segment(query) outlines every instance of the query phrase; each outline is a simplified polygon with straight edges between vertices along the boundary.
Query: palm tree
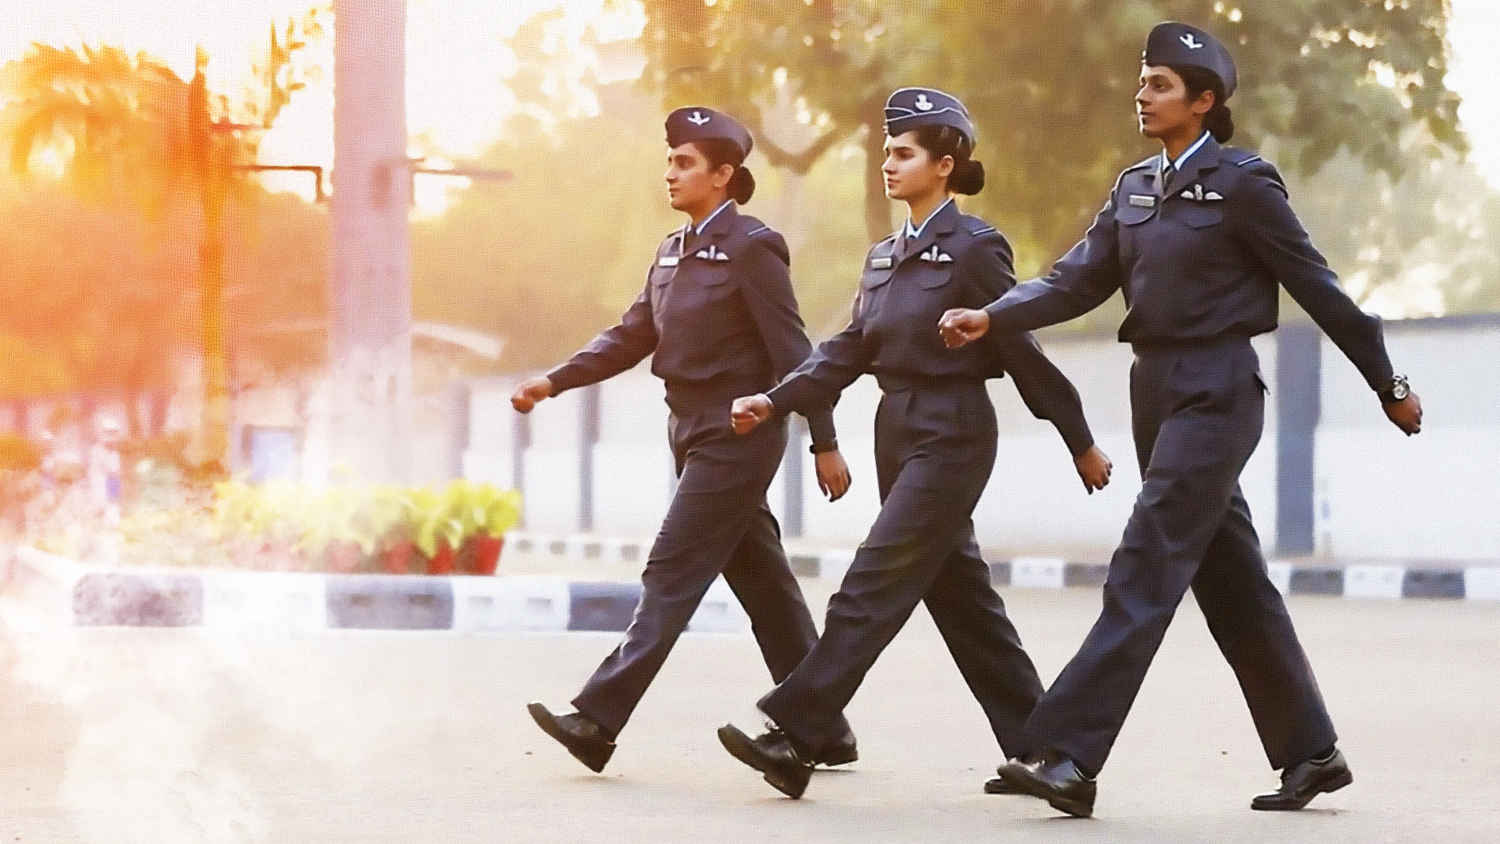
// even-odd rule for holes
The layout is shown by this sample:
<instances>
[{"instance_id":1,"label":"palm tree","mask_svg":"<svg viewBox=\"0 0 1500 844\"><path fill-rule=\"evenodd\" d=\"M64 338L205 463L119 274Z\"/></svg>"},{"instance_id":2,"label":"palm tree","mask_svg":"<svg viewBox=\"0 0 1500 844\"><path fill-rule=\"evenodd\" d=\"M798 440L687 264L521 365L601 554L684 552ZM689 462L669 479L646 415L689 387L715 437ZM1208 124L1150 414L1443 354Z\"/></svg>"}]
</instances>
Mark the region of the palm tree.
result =
<instances>
[{"instance_id":1,"label":"palm tree","mask_svg":"<svg viewBox=\"0 0 1500 844\"><path fill-rule=\"evenodd\" d=\"M315 8L299 21L288 21L283 38L272 25L266 66L253 68L264 89L246 95L236 107L227 96L213 96L206 83L207 53L198 47L192 80L184 81L161 61L112 46L60 48L36 43L25 57L7 66L4 83L12 98L0 114L0 125L9 142L11 170L23 174L31 171L41 151L54 155L66 182L83 197L138 204L147 216L157 217L172 200L193 197L201 207L202 223L199 256L199 310L204 390L201 426L201 464L210 474L223 474L228 461L229 389L224 310L224 220L228 198L248 187L240 165L255 162L258 141L248 130L268 128L302 82L292 70L293 54L322 32ZM232 121L234 113L258 119L256 125Z\"/></svg>"}]
</instances>

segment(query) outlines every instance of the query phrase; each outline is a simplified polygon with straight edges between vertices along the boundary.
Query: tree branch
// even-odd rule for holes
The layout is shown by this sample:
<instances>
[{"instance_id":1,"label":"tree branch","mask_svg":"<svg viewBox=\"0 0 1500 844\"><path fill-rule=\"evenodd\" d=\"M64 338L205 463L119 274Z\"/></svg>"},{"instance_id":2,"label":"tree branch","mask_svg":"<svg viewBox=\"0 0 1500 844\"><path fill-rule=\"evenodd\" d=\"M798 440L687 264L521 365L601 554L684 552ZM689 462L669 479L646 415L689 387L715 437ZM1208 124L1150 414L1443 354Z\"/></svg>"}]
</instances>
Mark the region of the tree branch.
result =
<instances>
[{"instance_id":1,"label":"tree branch","mask_svg":"<svg viewBox=\"0 0 1500 844\"><path fill-rule=\"evenodd\" d=\"M756 140L756 144L773 166L789 169L798 174L804 174L834 145L849 135L849 130L835 125L802 150L794 152L779 145L769 138L759 109L750 105L741 112L746 116L744 121Z\"/></svg>"}]
</instances>

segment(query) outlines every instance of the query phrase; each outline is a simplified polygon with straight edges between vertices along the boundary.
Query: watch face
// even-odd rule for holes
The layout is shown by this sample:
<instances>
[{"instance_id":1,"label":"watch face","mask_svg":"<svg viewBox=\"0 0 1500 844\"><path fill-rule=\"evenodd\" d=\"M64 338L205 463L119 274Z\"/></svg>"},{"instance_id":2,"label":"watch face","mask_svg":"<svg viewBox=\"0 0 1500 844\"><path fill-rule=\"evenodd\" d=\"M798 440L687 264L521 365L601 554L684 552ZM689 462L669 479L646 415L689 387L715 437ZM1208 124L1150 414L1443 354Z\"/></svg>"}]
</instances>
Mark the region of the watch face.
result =
<instances>
[{"instance_id":1,"label":"watch face","mask_svg":"<svg viewBox=\"0 0 1500 844\"><path fill-rule=\"evenodd\" d=\"M1392 397L1398 401L1406 399L1409 394L1409 385L1403 380L1398 380L1392 386L1391 391Z\"/></svg>"}]
</instances>

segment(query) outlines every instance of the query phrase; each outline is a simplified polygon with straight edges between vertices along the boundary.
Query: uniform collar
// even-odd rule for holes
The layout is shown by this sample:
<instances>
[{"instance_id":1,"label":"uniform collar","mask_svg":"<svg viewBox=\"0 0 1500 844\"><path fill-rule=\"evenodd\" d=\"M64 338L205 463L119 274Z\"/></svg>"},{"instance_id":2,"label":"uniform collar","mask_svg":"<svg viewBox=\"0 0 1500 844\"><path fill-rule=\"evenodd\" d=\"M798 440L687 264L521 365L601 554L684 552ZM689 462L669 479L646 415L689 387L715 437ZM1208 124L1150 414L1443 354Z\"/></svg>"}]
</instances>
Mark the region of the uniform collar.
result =
<instances>
[{"instance_id":1,"label":"uniform collar","mask_svg":"<svg viewBox=\"0 0 1500 844\"><path fill-rule=\"evenodd\" d=\"M701 236L718 220L722 218L725 223L731 222L736 213L732 208L736 204L734 199L728 199L703 220L698 226L694 227L688 223L694 235ZM727 225L721 225L714 228L714 232L727 231Z\"/></svg>"},{"instance_id":2,"label":"uniform collar","mask_svg":"<svg viewBox=\"0 0 1500 844\"><path fill-rule=\"evenodd\" d=\"M1180 155L1172 165L1177 171L1181 172L1184 164L1193 154L1197 152L1208 142L1212 140L1212 134L1206 129L1201 136ZM1161 165L1163 170L1169 162L1165 150L1162 153Z\"/></svg>"},{"instance_id":3,"label":"uniform collar","mask_svg":"<svg viewBox=\"0 0 1500 844\"><path fill-rule=\"evenodd\" d=\"M1222 148L1212 136L1206 134L1178 159L1182 166L1172 180L1173 192L1179 192L1196 181L1201 172L1216 169L1220 165ZM1165 161L1164 155L1158 162L1158 167L1150 173L1155 192L1159 198L1163 198L1161 166Z\"/></svg>"},{"instance_id":4,"label":"uniform collar","mask_svg":"<svg viewBox=\"0 0 1500 844\"><path fill-rule=\"evenodd\" d=\"M920 226L914 226L909 216L902 230L903 236L910 240L919 239L929 224L945 210L953 205L953 197L950 196L929 214Z\"/></svg>"},{"instance_id":5,"label":"uniform collar","mask_svg":"<svg viewBox=\"0 0 1500 844\"><path fill-rule=\"evenodd\" d=\"M945 201L914 232L909 222L901 228L902 236L897 238L896 259L898 263L924 251L933 245L938 238L955 230L960 213L951 196Z\"/></svg>"}]
</instances>

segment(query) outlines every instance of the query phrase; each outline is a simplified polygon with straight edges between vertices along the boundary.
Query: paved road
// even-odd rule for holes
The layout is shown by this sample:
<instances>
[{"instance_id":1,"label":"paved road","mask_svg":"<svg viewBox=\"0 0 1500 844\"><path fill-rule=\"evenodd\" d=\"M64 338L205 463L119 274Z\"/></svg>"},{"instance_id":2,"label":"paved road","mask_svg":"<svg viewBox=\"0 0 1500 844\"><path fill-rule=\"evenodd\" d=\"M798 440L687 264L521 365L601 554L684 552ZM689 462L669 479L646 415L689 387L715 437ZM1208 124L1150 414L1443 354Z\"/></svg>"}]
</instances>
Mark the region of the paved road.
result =
<instances>
[{"instance_id":1,"label":"paved road","mask_svg":"<svg viewBox=\"0 0 1500 844\"><path fill-rule=\"evenodd\" d=\"M0 841L69 842L277 841L477 842L1004 841L1500 841L1500 730L1500 606L1419 601L1383 602L1306 598L1291 603L1356 773L1355 785L1296 814L1252 813L1249 795L1272 783L1235 685L1190 602L1183 608L1101 780L1096 819L1060 818L1038 800L981 795L980 784L1000 758L976 707L922 610L878 664L849 710L865 757L849 770L818 774L803 801L786 801L719 749L712 730L728 718L752 726L752 701L768 682L749 636L690 635L683 640L627 731L606 775L591 775L535 729L522 708L533 697L561 706L614 641L614 634L471 636L417 633L333 633L304 636L232 635L200 631L51 629L12 604L0 604ZM1099 604L1094 590L1009 591L1006 598L1045 677L1056 672L1083 635ZM821 604L828 586L813 582L808 589Z\"/></svg>"}]
</instances>

